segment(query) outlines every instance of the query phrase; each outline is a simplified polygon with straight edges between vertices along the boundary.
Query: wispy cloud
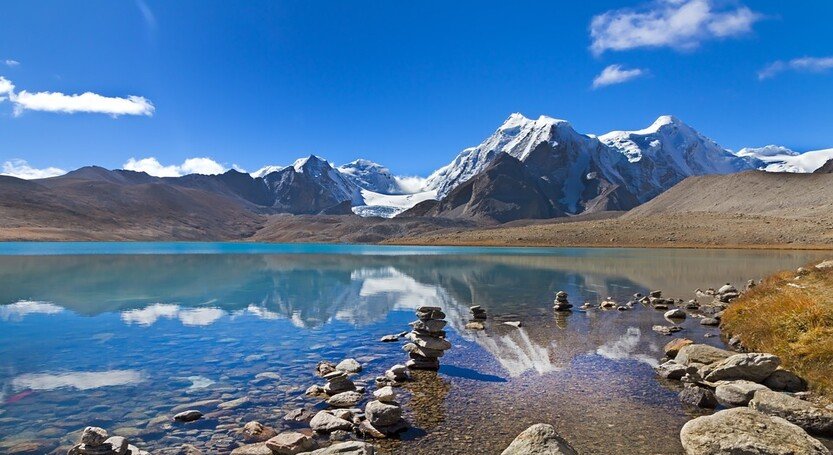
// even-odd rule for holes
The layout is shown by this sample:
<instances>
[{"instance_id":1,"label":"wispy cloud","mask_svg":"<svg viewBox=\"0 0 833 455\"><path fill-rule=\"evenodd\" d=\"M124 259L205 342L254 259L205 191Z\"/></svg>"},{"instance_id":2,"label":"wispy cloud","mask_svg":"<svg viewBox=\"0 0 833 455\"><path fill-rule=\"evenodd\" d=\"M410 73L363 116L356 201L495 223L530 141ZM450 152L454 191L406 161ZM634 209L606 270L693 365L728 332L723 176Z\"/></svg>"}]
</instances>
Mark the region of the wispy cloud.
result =
<instances>
[{"instance_id":1,"label":"wispy cloud","mask_svg":"<svg viewBox=\"0 0 833 455\"><path fill-rule=\"evenodd\" d=\"M0 175L10 176L28 180L33 179L37 179L53 177L66 174L65 170L55 167L49 167L40 169L30 166L27 161L20 159L13 159L5 162L2 165L2 171Z\"/></svg>"},{"instance_id":2,"label":"wispy cloud","mask_svg":"<svg viewBox=\"0 0 833 455\"><path fill-rule=\"evenodd\" d=\"M146 24L150 29L154 29L156 26L156 20L155 16L153 12L147 4L142 0L136 0L136 4Z\"/></svg>"},{"instance_id":3,"label":"wispy cloud","mask_svg":"<svg viewBox=\"0 0 833 455\"><path fill-rule=\"evenodd\" d=\"M788 71L812 73L822 73L833 69L833 57L802 57L786 61L776 61L768 65L758 72L758 79L762 80L774 77L781 73Z\"/></svg>"},{"instance_id":4,"label":"wispy cloud","mask_svg":"<svg viewBox=\"0 0 833 455\"><path fill-rule=\"evenodd\" d=\"M627 8L608 11L592 18L590 28L592 42L591 51L598 56L608 50L619 51L645 47L668 47L681 50L694 49L706 40L732 37L751 32L753 24L762 19L762 15L742 5L720 10L711 0L658 0L635 8Z\"/></svg>"},{"instance_id":5,"label":"wispy cloud","mask_svg":"<svg viewBox=\"0 0 833 455\"><path fill-rule=\"evenodd\" d=\"M154 106L148 99L139 96L117 97L109 97L90 92L79 94L66 94L59 92L30 92L26 90L15 92L15 85L0 75L0 101L10 100L14 107L14 113L17 117L25 111L36 111L71 114L78 113L93 113L106 114L115 117L123 115L133 115L152 116L155 110Z\"/></svg>"},{"instance_id":6,"label":"wispy cloud","mask_svg":"<svg viewBox=\"0 0 833 455\"><path fill-rule=\"evenodd\" d=\"M594 89L626 82L644 75L647 73L645 70L637 68L631 69L623 69L621 64L613 64L603 69L603 70L593 81L592 85Z\"/></svg>"},{"instance_id":7,"label":"wispy cloud","mask_svg":"<svg viewBox=\"0 0 833 455\"><path fill-rule=\"evenodd\" d=\"M11 67L16 67L20 65L20 62L17 61L12 59L7 59L3 62L6 66Z\"/></svg>"},{"instance_id":8,"label":"wispy cloud","mask_svg":"<svg viewBox=\"0 0 833 455\"><path fill-rule=\"evenodd\" d=\"M212 175L224 173L228 170L221 164L208 157L187 158L182 164L163 165L154 157L149 157L140 159L131 158L123 165L123 169L140 172L145 172L150 175L158 177L176 177L189 174L197 174Z\"/></svg>"}]
</instances>

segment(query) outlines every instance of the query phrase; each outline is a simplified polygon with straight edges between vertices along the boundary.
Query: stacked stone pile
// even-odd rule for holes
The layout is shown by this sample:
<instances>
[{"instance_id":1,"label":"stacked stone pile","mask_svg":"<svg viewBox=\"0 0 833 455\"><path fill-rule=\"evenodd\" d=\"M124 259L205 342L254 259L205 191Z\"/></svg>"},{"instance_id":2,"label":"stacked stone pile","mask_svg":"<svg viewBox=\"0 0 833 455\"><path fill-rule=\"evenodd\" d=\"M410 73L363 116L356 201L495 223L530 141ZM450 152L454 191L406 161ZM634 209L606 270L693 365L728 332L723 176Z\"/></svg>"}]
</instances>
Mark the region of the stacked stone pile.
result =
<instances>
[{"instance_id":1,"label":"stacked stone pile","mask_svg":"<svg viewBox=\"0 0 833 455\"><path fill-rule=\"evenodd\" d=\"M148 452L143 451L129 444L126 438L117 436L109 437L107 431L102 428L96 427L86 427L82 434L80 443L71 448L67 453L70 455L148 455Z\"/></svg>"},{"instance_id":2,"label":"stacked stone pile","mask_svg":"<svg viewBox=\"0 0 833 455\"><path fill-rule=\"evenodd\" d=\"M405 364L409 369L439 370L439 357L443 357L444 351L451 348L451 344L445 339L446 333L443 329L446 324L445 315L439 307L422 306L416 312L418 320L411 323L412 329L405 337L412 342L406 344L403 348L409 354L410 360Z\"/></svg>"},{"instance_id":3,"label":"stacked stone pile","mask_svg":"<svg viewBox=\"0 0 833 455\"><path fill-rule=\"evenodd\" d=\"M554 309L557 311L569 311L572 307L568 300L568 295L564 290L557 292L554 304Z\"/></svg>"}]
</instances>

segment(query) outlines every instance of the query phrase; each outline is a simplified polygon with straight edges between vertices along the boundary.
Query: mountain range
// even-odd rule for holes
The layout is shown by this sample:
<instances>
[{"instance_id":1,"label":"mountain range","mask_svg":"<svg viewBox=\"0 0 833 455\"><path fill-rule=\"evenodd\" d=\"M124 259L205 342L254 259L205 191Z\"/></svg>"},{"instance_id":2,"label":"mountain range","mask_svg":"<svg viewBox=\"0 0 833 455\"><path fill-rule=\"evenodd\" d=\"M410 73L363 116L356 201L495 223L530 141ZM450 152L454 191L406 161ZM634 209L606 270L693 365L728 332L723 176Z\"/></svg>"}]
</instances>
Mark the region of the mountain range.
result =
<instances>
[{"instance_id":1,"label":"mountain range","mask_svg":"<svg viewBox=\"0 0 833 455\"><path fill-rule=\"evenodd\" d=\"M85 167L58 177L28 181L10 177L0 177L0 229L14 230L13 238L25 238L33 228L48 238L51 232L72 232L81 239L92 230L108 230L111 238L246 239L266 225L269 217L277 214L306 215L359 215L364 217L403 218L397 229L408 229L410 219L442 219L491 225L526 219L544 219L614 211L627 211L651 200L690 176L732 174L752 170L775 172L807 173L832 167L833 148L800 154L783 147L746 148L733 154L673 116L662 116L644 130L614 131L599 136L579 133L566 121L543 116L533 120L513 113L493 134L477 146L463 150L453 160L424 179L398 176L380 164L361 159L337 167L314 154L286 166L270 165L250 174L233 170L217 175L192 174L179 177L155 177L142 172ZM378 235L387 228L374 226Z\"/></svg>"}]
</instances>

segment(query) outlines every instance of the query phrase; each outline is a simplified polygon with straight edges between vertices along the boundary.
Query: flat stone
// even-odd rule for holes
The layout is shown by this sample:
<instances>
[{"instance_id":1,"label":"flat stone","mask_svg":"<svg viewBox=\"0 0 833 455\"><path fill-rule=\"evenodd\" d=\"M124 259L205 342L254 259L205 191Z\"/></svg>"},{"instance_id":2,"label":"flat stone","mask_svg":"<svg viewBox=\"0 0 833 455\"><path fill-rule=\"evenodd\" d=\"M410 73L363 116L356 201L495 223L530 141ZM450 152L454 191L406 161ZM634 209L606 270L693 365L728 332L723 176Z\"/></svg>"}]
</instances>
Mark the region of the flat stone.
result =
<instances>
[{"instance_id":1,"label":"flat stone","mask_svg":"<svg viewBox=\"0 0 833 455\"><path fill-rule=\"evenodd\" d=\"M311 428L315 431L322 432L329 432L337 430L351 430L353 425L351 422L337 417L325 411L319 411L310 421Z\"/></svg>"},{"instance_id":2,"label":"flat stone","mask_svg":"<svg viewBox=\"0 0 833 455\"><path fill-rule=\"evenodd\" d=\"M544 424L536 424L521 432L500 455L577 455L577 453L568 442L559 436L552 425Z\"/></svg>"},{"instance_id":3,"label":"flat stone","mask_svg":"<svg viewBox=\"0 0 833 455\"><path fill-rule=\"evenodd\" d=\"M244 405L249 402L249 398L245 396L240 398L220 403L217 407L223 410L228 410L235 409Z\"/></svg>"},{"instance_id":4,"label":"flat stone","mask_svg":"<svg viewBox=\"0 0 833 455\"><path fill-rule=\"evenodd\" d=\"M265 442L266 446L276 455L295 455L302 452L307 452L316 448L317 445L314 439L308 435L298 432L284 432L272 438Z\"/></svg>"},{"instance_id":5,"label":"flat stone","mask_svg":"<svg viewBox=\"0 0 833 455\"><path fill-rule=\"evenodd\" d=\"M267 447L265 442L260 442L258 443L250 444L239 447L232 450L231 455L274 455L271 449Z\"/></svg>"},{"instance_id":6,"label":"flat stone","mask_svg":"<svg viewBox=\"0 0 833 455\"><path fill-rule=\"evenodd\" d=\"M419 355L423 357L434 358L438 358L444 355L444 350L430 349L421 347L414 343L406 343L402 349L406 352Z\"/></svg>"},{"instance_id":7,"label":"flat stone","mask_svg":"<svg viewBox=\"0 0 833 455\"><path fill-rule=\"evenodd\" d=\"M282 419L286 421L299 422L309 422L314 415L312 412L304 408L296 408L286 414Z\"/></svg>"},{"instance_id":8,"label":"flat stone","mask_svg":"<svg viewBox=\"0 0 833 455\"><path fill-rule=\"evenodd\" d=\"M331 406L342 408L347 408L356 406L362 399L362 394L354 391L345 391L332 396L327 400L327 404Z\"/></svg>"},{"instance_id":9,"label":"flat stone","mask_svg":"<svg viewBox=\"0 0 833 455\"><path fill-rule=\"evenodd\" d=\"M222 400L214 399L208 399L195 402L178 405L172 408L170 412L174 413L178 413L187 410L200 408L205 409L212 409L222 402Z\"/></svg>"},{"instance_id":10,"label":"flat stone","mask_svg":"<svg viewBox=\"0 0 833 455\"><path fill-rule=\"evenodd\" d=\"M422 330L430 332L435 332L442 331L447 323L445 320L420 320L409 323L415 330Z\"/></svg>"},{"instance_id":11,"label":"flat stone","mask_svg":"<svg viewBox=\"0 0 833 455\"><path fill-rule=\"evenodd\" d=\"M749 403L750 408L768 415L782 418L802 428L812 434L827 436L833 435L833 411L818 407L806 401L778 392L767 390L756 391L754 397Z\"/></svg>"},{"instance_id":12,"label":"flat stone","mask_svg":"<svg viewBox=\"0 0 833 455\"><path fill-rule=\"evenodd\" d=\"M452 347L451 343L444 339L427 336L418 335L413 332L410 332L405 336L415 344L421 347L436 350L447 350Z\"/></svg>"},{"instance_id":13,"label":"flat stone","mask_svg":"<svg viewBox=\"0 0 833 455\"><path fill-rule=\"evenodd\" d=\"M748 408L739 407L721 411L709 416L698 417L686 423L681 430L680 436L686 455L734 455L738 454L761 455L830 455L829 451L817 440L808 435L805 431L781 418L768 416Z\"/></svg>"}]
</instances>

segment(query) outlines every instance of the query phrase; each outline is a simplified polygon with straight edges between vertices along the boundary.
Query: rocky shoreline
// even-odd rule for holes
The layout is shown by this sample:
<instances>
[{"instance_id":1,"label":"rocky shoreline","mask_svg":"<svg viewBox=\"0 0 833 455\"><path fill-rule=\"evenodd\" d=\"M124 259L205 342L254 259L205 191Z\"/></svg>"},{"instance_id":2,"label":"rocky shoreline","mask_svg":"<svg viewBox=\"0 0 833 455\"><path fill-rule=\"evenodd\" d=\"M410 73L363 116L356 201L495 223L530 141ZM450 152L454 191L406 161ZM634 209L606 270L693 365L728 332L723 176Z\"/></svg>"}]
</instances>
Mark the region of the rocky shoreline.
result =
<instances>
[{"instance_id":1,"label":"rocky shoreline","mask_svg":"<svg viewBox=\"0 0 833 455\"><path fill-rule=\"evenodd\" d=\"M680 434L681 443L687 455L730 453L784 454L791 453L826 454L831 453L814 436L833 436L833 407L818 404L804 379L782 367L779 357L766 353L746 352L739 340L723 333L731 350L722 349L681 337L671 339L663 349L664 355L656 369L658 376L676 388L682 388L678 398L687 407L717 412L692 419L684 425ZM231 440L208 451L186 444L164 453L190 455L209 453L230 453L234 455L313 454L318 455L387 453L378 442L390 438L396 439L413 424L408 421L404 407L398 400L398 387L419 388L423 379L412 374L414 370L437 371L444 352L453 347L446 339L445 314L440 307L420 307L416 312L418 319L411 323L411 331L382 337L380 343L402 342L410 360L393 366L373 380L356 380L363 368L362 362L350 357L339 362L319 361L314 372L326 383L309 386L304 395L321 401L318 406L297 408L283 416L283 422L291 422L295 428L279 431L259 421L250 421L237 431L244 444ZM658 289L621 303L608 296L597 303L585 302L575 309L564 290L556 293L553 311L556 317L574 311L588 312L603 311L626 312L639 306L661 312L669 324L653 326L655 333L672 336L683 330L679 321L696 318L702 326L718 326L724 309L744 293L727 283L717 289L695 290L695 300L667 299ZM550 424L542 423L527 428L503 451L503 455L543 453L566 454L579 453ZM89 427L83 432L80 442L69 451L70 455L100 454L143 455L148 453L128 444L126 439L108 436L104 429ZM180 407L171 419L175 425L198 425L206 415L196 406ZM489 318L485 309L478 305L471 307L471 317L464 329L476 333L485 329ZM234 409L247 403L245 397L215 404L225 410ZM523 321L504 321L500 317L496 323L519 328ZM744 290L757 285L751 280Z\"/></svg>"}]
</instances>

